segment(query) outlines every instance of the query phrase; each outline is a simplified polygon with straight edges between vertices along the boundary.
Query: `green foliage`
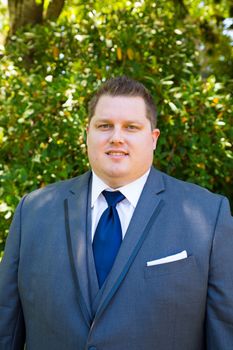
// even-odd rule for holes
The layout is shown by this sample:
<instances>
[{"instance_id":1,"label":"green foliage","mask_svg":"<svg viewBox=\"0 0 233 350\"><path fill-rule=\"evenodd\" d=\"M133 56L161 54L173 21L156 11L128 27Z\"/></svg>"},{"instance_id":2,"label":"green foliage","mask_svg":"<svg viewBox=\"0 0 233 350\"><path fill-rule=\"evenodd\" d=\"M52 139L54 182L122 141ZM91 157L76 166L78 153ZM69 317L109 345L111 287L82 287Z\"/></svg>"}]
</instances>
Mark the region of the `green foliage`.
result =
<instances>
[{"instance_id":1,"label":"green foliage","mask_svg":"<svg viewBox=\"0 0 233 350\"><path fill-rule=\"evenodd\" d=\"M159 144L157 164L171 174L179 178L194 182L215 191L226 195L231 199L233 192L231 187L232 179L232 165L233 161L232 142L233 133L232 122L233 111L232 104L232 99L230 94L226 94L222 85L216 82L215 77L211 76L205 81L200 77L193 77L188 81L183 80L179 86L172 88L164 92L164 99L160 116L162 121L161 130L162 132Z\"/></svg>"},{"instance_id":2,"label":"green foliage","mask_svg":"<svg viewBox=\"0 0 233 350\"><path fill-rule=\"evenodd\" d=\"M0 170L1 183L0 196L0 251L3 249L10 222L15 208L22 195L46 184L78 175L88 169L85 142L85 129L87 121L87 102L100 83L109 77L125 74L143 82L152 93L158 106L161 135L158 148L155 154L155 166L179 178L194 182L230 197L233 193L232 186L232 126L232 97L222 81L220 84L212 73L206 80L199 75L200 69L199 53L196 49L196 37L198 33L192 21L179 22L172 4L166 5L164 1L130 2L117 1L111 6L102 2L102 7L87 5L78 7L77 13L70 16L69 9L65 9L63 18L59 24L52 23L27 29L11 38L0 64L0 145L1 149Z\"/></svg>"}]
</instances>

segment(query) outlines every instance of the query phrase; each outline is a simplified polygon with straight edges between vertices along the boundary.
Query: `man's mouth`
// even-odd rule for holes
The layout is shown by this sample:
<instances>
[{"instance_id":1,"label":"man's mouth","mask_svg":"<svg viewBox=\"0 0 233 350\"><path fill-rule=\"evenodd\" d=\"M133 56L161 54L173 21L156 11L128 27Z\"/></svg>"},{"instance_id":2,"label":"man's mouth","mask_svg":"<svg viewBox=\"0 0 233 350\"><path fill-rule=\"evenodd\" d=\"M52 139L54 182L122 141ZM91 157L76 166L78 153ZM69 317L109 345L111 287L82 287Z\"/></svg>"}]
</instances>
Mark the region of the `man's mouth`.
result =
<instances>
[{"instance_id":1,"label":"man's mouth","mask_svg":"<svg viewBox=\"0 0 233 350\"><path fill-rule=\"evenodd\" d=\"M125 151L117 151L111 150L113 151L108 151L105 153L109 156L116 157L124 157L129 155L129 153Z\"/></svg>"}]
</instances>

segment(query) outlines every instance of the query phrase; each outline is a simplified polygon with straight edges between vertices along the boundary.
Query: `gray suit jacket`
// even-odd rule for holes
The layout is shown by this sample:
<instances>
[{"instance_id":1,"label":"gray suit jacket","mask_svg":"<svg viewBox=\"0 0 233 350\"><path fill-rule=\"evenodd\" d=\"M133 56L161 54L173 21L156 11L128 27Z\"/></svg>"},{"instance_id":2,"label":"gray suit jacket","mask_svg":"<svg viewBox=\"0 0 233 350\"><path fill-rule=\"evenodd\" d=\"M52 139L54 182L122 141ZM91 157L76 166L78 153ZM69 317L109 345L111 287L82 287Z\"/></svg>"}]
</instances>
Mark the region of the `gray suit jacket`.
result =
<instances>
[{"instance_id":1,"label":"gray suit jacket","mask_svg":"<svg viewBox=\"0 0 233 350\"><path fill-rule=\"evenodd\" d=\"M4 258L0 266L0 350L22 350L25 342L27 350L182 350L233 350L233 222L230 212L228 202L224 197L213 194L203 188L174 179L152 168L112 269L105 284L97 296L94 307L90 278L96 279L95 271L90 274L88 251L87 228L90 223L90 214L88 191L91 176L89 172L77 178L50 185L25 196L21 201L16 211L7 241ZM182 260L148 267L146 262L178 253L187 250L188 257Z\"/></svg>"}]
</instances>

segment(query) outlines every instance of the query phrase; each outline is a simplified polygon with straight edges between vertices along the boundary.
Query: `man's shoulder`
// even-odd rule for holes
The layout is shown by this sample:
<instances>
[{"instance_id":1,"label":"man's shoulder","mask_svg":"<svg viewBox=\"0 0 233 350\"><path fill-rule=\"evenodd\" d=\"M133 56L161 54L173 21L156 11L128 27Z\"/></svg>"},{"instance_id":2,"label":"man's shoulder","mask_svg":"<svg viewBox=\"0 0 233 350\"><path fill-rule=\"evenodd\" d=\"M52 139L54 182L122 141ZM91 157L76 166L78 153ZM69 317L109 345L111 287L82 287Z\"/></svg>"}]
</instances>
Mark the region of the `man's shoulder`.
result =
<instances>
[{"instance_id":1,"label":"man's shoulder","mask_svg":"<svg viewBox=\"0 0 233 350\"><path fill-rule=\"evenodd\" d=\"M68 193L73 191L81 186L82 187L88 184L90 176L90 171L76 177L70 179L58 181L54 183L50 184L47 185L41 188L35 190L25 195L26 200L29 201L33 201L43 197L44 199L47 198L55 199L62 196L66 196Z\"/></svg>"},{"instance_id":2,"label":"man's shoulder","mask_svg":"<svg viewBox=\"0 0 233 350\"><path fill-rule=\"evenodd\" d=\"M220 194L213 193L212 191L206 188L194 183L187 181L182 180L174 177L158 170L155 171L163 178L165 189L169 195L173 196L178 199L180 198L185 199L192 199L198 201L199 201L203 200L208 202L211 201L220 201L225 197Z\"/></svg>"}]
</instances>

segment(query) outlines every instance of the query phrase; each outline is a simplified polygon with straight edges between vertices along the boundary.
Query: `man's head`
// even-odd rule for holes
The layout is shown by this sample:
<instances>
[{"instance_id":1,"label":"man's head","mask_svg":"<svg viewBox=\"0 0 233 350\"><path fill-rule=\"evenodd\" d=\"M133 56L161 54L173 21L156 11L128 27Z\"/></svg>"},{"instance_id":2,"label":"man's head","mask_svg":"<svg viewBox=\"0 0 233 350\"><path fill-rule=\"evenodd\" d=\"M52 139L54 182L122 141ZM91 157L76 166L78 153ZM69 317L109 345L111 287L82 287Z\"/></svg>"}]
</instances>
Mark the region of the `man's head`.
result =
<instances>
[{"instance_id":1,"label":"man's head","mask_svg":"<svg viewBox=\"0 0 233 350\"><path fill-rule=\"evenodd\" d=\"M151 95L144 85L137 81L125 76L120 76L118 77L109 79L103 84L99 88L90 101L88 107L88 112L89 122L95 113L95 109L97 104L99 100L102 95L108 95L113 97L115 96L140 97L144 100L146 108L146 116L149 120L151 124L151 128L154 129L157 123L157 113L155 104Z\"/></svg>"},{"instance_id":2,"label":"man's head","mask_svg":"<svg viewBox=\"0 0 233 350\"><path fill-rule=\"evenodd\" d=\"M156 147L157 140L159 136L159 130L155 128L155 124L156 110L149 92L143 86L143 85L125 77L114 78L107 82L100 88L95 96L90 103L90 117L87 132L88 157L93 171L108 185L113 188L117 188L125 185L135 180L144 174L151 166L153 159L153 152ZM123 82L127 82L125 88ZM110 85L111 89L107 89Z\"/></svg>"}]
</instances>

